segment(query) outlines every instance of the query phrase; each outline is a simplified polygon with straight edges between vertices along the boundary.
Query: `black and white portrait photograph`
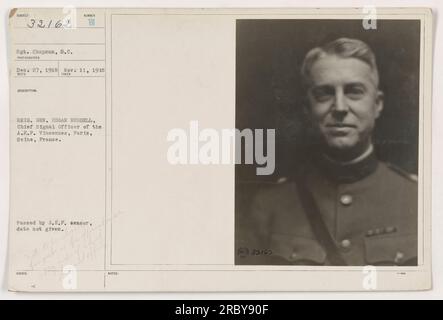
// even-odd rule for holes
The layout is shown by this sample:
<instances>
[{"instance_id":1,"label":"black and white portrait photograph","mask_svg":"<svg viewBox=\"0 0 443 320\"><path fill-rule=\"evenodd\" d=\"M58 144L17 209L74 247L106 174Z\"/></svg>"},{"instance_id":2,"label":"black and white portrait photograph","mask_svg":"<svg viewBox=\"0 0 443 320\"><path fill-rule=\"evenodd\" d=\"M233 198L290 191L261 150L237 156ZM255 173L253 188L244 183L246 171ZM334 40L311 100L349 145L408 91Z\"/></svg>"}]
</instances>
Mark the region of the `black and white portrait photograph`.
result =
<instances>
[{"instance_id":1,"label":"black and white portrait photograph","mask_svg":"<svg viewBox=\"0 0 443 320\"><path fill-rule=\"evenodd\" d=\"M267 176L257 176L253 166L237 164L235 175L235 243L235 264L240 265L375 266L417 266L419 253L418 175L419 171L420 71L420 20L378 20L375 27L369 28L360 20L289 20L283 19L255 20L241 19L236 23L236 127L240 130L248 128L275 129L275 172Z\"/></svg>"}]
</instances>

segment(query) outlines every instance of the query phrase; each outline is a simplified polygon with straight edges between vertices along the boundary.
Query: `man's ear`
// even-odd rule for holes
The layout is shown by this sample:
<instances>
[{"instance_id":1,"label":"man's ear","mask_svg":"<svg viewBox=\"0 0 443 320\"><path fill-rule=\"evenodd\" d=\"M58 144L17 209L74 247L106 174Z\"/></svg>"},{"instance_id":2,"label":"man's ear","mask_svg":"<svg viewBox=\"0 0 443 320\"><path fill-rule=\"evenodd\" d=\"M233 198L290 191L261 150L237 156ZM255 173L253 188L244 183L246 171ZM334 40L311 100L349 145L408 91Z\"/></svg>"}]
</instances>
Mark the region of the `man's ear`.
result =
<instances>
[{"instance_id":1,"label":"man's ear","mask_svg":"<svg viewBox=\"0 0 443 320\"><path fill-rule=\"evenodd\" d=\"M380 115L384 107L384 94L380 89L377 93L376 101L375 102L376 113L376 117L377 119Z\"/></svg>"}]
</instances>

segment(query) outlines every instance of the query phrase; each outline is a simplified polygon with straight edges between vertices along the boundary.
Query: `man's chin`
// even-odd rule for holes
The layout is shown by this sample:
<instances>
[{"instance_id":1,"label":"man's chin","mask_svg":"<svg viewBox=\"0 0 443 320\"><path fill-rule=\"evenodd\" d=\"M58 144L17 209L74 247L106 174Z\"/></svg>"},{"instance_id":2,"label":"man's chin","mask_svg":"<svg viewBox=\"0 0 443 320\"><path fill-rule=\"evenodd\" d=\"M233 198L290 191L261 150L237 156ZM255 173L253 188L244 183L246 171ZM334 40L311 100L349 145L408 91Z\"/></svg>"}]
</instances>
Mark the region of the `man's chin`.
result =
<instances>
[{"instance_id":1,"label":"man's chin","mask_svg":"<svg viewBox=\"0 0 443 320\"><path fill-rule=\"evenodd\" d=\"M327 140L327 145L329 149L337 152L341 152L348 153L357 148L357 142L352 139L346 138L333 138L335 139L331 139Z\"/></svg>"}]
</instances>

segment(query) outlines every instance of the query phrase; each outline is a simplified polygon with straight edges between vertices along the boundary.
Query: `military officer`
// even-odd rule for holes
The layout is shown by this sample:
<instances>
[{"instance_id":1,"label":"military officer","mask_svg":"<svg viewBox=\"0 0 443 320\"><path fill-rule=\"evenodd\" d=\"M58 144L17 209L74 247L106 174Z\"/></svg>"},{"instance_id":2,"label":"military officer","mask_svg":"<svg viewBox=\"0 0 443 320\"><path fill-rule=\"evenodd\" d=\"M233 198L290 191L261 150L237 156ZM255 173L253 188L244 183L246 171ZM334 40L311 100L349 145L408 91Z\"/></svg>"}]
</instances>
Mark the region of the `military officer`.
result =
<instances>
[{"instance_id":1,"label":"military officer","mask_svg":"<svg viewBox=\"0 0 443 320\"><path fill-rule=\"evenodd\" d=\"M341 265L346 266L381 265L417 265L417 200L418 194L416 177L378 160L375 155L371 137L376 121L383 109L383 94L379 88L379 76L374 53L366 43L355 39L340 38L321 47L312 49L306 56L302 68L302 77L307 93L305 109L314 133L313 148L306 153L305 161L297 165L294 175L259 192L255 198L246 225L248 235L238 242L236 263L240 264L271 265L289 264L304 265Z\"/></svg>"}]
</instances>

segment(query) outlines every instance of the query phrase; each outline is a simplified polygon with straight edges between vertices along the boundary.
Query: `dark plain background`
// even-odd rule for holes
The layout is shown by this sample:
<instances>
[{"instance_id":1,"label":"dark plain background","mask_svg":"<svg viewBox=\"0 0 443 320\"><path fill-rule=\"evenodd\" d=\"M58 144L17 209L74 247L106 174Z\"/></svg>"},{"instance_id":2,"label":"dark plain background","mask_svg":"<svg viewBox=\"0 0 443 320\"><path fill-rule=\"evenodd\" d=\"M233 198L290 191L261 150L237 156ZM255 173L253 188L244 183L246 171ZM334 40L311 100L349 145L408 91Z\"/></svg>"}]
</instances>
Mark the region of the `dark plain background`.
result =
<instances>
[{"instance_id":1,"label":"dark plain background","mask_svg":"<svg viewBox=\"0 0 443 320\"><path fill-rule=\"evenodd\" d=\"M383 161L389 162L411 173L417 173L418 159L419 92L420 70L420 20L377 20L377 29L364 30L361 20L237 20L236 39L236 127L240 129L248 128L276 129L276 170L272 176L256 176L256 165L236 165L235 201L236 205L236 245L240 248L243 244L243 226L247 225L248 214L251 201L258 190L269 186L279 178L287 175L295 168L298 155L303 155L303 148L309 146L310 140L305 134L302 107L303 93L301 89L300 68L306 53L311 49L341 37L357 38L367 43L376 55L380 78L380 88L385 93L384 109L376 124L373 140L378 158Z\"/></svg>"}]
</instances>

